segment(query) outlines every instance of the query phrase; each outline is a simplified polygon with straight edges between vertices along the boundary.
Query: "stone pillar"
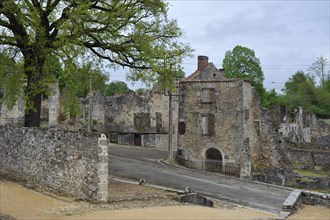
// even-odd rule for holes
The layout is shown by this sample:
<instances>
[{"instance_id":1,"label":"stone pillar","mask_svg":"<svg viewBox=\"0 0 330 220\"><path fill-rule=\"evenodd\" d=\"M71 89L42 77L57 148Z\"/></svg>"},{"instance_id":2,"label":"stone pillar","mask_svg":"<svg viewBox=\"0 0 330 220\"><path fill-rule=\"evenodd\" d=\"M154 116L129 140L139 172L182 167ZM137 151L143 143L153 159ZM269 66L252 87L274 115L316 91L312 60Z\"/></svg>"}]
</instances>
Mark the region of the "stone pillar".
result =
<instances>
[{"instance_id":1,"label":"stone pillar","mask_svg":"<svg viewBox=\"0 0 330 220\"><path fill-rule=\"evenodd\" d=\"M240 177L245 179L249 179L251 175L251 157L250 142L249 138L245 138L243 145L243 147L241 157L241 162Z\"/></svg>"},{"instance_id":2,"label":"stone pillar","mask_svg":"<svg viewBox=\"0 0 330 220\"><path fill-rule=\"evenodd\" d=\"M48 127L51 128L57 128L58 124L57 119L58 121L59 109L59 88L57 83L53 84L50 84L49 86L50 92L50 96L48 97L49 113L49 120Z\"/></svg>"},{"instance_id":3,"label":"stone pillar","mask_svg":"<svg viewBox=\"0 0 330 220\"><path fill-rule=\"evenodd\" d=\"M97 200L100 202L107 202L108 200L108 139L107 139L105 134L101 134L101 136L98 140L98 183Z\"/></svg>"}]
</instances>

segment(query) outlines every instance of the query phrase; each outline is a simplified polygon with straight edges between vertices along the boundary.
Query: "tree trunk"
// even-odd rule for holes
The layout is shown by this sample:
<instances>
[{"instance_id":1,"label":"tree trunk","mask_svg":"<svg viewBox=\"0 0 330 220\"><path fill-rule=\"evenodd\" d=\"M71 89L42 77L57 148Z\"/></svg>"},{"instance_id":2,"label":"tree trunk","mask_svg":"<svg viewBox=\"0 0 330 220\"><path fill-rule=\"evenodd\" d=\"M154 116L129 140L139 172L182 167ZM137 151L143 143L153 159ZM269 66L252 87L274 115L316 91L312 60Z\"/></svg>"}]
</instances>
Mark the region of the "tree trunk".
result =
<instances>
[{"instance_id":1,"label":"tree trunk","mask_svg":"<svg viewBox=\"0 0 330 220\"><path fill-rule=\"evenodd\" d=\"M40 93L41 94L36 94L32 99L34 100L31 100L33 104L34 108L35 109L28 109L25 115L25 127L40 127L41 106L41 100L42 94Z\"/></svg>"},{"instance_id":2,"label":"tree trunk","mask_svg":"<svg viewBox=\"0 0 330 220\"><path fill-rule=\"evenodd\" d=\"M27 86L25 91L25 95L27 98L26 102L25 115L25 124L24 122L25 127L40 127L41 105L42 93L44 92L44 88L42 86L42 81L44 76L43 71L45 62L45 58L42 56L42 52L37 55L28 53L24 58L24 65L25 73L27 77ZM36 51L38 50L33 50Z\"/></svg>"}]
</instances>

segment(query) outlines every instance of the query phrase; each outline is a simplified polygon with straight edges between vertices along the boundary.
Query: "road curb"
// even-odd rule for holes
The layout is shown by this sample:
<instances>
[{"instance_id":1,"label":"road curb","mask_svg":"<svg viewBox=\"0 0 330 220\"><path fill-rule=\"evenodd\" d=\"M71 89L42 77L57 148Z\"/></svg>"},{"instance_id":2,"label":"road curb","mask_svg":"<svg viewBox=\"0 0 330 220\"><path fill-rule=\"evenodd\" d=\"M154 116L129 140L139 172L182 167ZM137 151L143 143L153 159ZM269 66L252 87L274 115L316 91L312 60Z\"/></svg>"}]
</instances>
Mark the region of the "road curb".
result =
<instances>
[{"instance_id":1,"label":"road curb","mask_svg":"<svg viewBox=\"0 0 330 220\"><path fill-rule=\"evenodd\" d=\"M193 169L185 167L176 163L169 163L164 160L164 159L160 159L159 158L158 163L170 166L174 166L179 168L197 172L202 173L213 174L217 176L220 176L227 179L241 181L242 183L247 182L254 184L257 184L272 187L285 190L288 191L292 191L297 190L294 188L281 186L267 183L255 181L233 177L226 175L218 173L209 172L200 170Z\"/></svg>"},{"instance_id":2,"label":"road curb","mask_svg":"<svg viewBox=\"0 0 330 220\"><path fill-rule=\"evenodd\" d=\"M142 184L138 181L122 177L112 175L112 176L109 177L113 179L111 180L122 182L136 185L140 185L153 188L156 189L163 190L169 192L176 193L180 195L182 195L186 194L186 191L168 187L166 187L159 185L146 183ZM202 193L197 193L200 195L204 196L204 197L213 201L216 201L228 204L236 205L235 206L253 210L257 210L261 212L273 214L279 214L271 212L245 205L233 200L229 200L225 198L221 198L221 199L211 197Z\"/></svg>"}]
</instances>

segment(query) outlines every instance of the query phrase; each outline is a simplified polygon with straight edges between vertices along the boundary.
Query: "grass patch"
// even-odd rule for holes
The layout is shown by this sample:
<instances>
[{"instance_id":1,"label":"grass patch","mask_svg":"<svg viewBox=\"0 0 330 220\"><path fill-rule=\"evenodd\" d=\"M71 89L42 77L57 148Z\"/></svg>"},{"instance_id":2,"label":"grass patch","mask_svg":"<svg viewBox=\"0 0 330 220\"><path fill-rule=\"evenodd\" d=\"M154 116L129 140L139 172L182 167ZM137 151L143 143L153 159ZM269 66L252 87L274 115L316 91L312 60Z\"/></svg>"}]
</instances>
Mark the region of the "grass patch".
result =
<instances>
[{"instance_id":1,"label":"grass patch","mask_svg":"<svg viewBox=\"0 0 330 220\"><path fill-rule=\"evenodd\" d=\"M317 172L309 170L294 170L294 172L298 173L299 176L312 177L326 177L330 176L330 172L328 171L319 171Z\"/></svg>"}]
</instances>

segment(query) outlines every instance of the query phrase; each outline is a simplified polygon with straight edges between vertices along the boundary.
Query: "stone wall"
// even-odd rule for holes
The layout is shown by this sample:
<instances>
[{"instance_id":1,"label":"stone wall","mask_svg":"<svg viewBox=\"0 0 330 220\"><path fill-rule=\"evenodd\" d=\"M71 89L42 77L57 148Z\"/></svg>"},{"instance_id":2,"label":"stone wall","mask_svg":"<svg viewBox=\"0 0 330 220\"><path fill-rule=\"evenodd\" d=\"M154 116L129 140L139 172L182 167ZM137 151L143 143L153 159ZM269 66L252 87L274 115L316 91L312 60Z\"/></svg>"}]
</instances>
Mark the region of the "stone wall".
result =
<instances>
[{"instance_id":1,"label":"stone wall","mask_svg":"<svg viewBox=\"0 0 330 220\"><path fill-rule=\"evenodd\" d=\"M251 144L249 141L250 134L246 131L253 122L253 117L245 118L247 105L251 104L252 96L248 97L244 97L243 80L209 81L200 81L184 81L180 83L180 92L178 120L181 124L179 127L181 131L178 140L178 146L185 161L204 161L213 158L208 158L207 151L218 151L220 156L216 160L222 161L223 171L228 163L240 164L241 168L241 176L250 176L250 148L253 138L251 138ZM203 169L203 163L194 163L197 169Z\"/></svg>"},{"instance_id":2,"label":"stone wall","mask_svg":"<svg viewBox=\"0 0 330 220\"><path fill-rule=\"evenodd\" d=\"M284 156L281 152L276 132L273 128L268 112L261 108L259 97L251 85L249 81L231 79L220 81L184 81L180 83L180 94L178 118L182 129L178 139L178 146L181 151L185 161L201 161L206 160L206 152L212 148L217 149L222 155L223 170L225 170L227 164L240 164L240 177L247 178L251 177L252 169L259 170L265 167L279 167L279 162ZM213 119L207 122L213 125L204 127L204 117ZM202 133L205 130L210 131L214 126L214 132L206 135Z\"/></svg>"},{"instance_id":3,"label":"stone wall","mask_svg":"<svg viewBox=\"0 0 330 220\"><path fill-rule=\"evenodd\" d=\"M35 187L40 188L59 194L72 196L78 199L95 200L100 200L104 201L104 196L107 195L107 186L104 192L105 184L107 184L107 177L104 177L107 173L108 162L107 158L103 158L107 151L107 139L98 140L98 134L94 133L71 132L58 130L45 130L34 128L22 128L6 126L0 126L0 160L0 176L13 180L27 183ZM101 188L100 182L103 184ZM98 146L99 141L100 147Z\"/></svg>"},{"instance_id":4,"label":"stone wall","mask_svg":"<svg viewBox=\"0 0 330 220\"><path fill-rule=\"evenodd\" d=\"M308 191L294 190L283 203L282 208L280 215L280 219L287 219L293 212L299 208L302 203L312 205L321 205L326 207L330 207L330 194L320 193Z\"/></svg>"},{"instance_id":5,"label":"stone wall","mask_svg":"<svg viewBox=\"0 0 330 220\"><path fill-rule=\"evenodd\" d=\"M240 150L243 145L243 118L244 110L242 104L242 89L240 89L242 82L219 82L211 83L207 81L192 81L180 82L179 119L179 120L185 124L185 132L179 136L179 148L184 149L184 158L187 160L205 160L206 158L205 152L209 148L214 148L220 151L224 160L223 162L235 162L239 161ZM213 121L215 133L211 134L203 134L203 115L204 116L213 115L215 121ZM210 98L214 100L207 101L203 101L203 90L207 89L211 90L210 93L214 93Z\"/></svg>"},{"instance_id":6,"label":"stone wall","mask_svg":"<svg viewBox=\"0 0 330 220\"><path fill-rule=\"evenodd\" d=\"M19 97L15 104L11 109L7 107L4 103L0 103L0 125L13 124L20 126L22 126L24 125L25 103L23 99Z\"/></svg>"},{"instance_id":7,"label":"stone wall","mask_svg":"<svg viewBox=\"0 0 330 220\"><path fill-rule=\"evenodd\" d=\"M326 120L317 118L314 114L312 118L311 131L311 141L313 142L317 142L318 139L322 137L330 136L330 127L329 118L327 122Z\"/></svg>"},{"instance_id":8,"label":"stone wall","mask_svg":"<svg viewBox=\"0 0 330 220\"><path fill-rule=\"evenodd\" d=\"M287 156L291 163L295 166L299 165L311 167L317 166L321 166L323 170L330 170L330 146L328 145L320 145L312 143L301 143L287 142L283 144L283 148Z\"/></svg>"},{"instance_id":9,"label":"stone wall","mask_svg":"<svg viewBox=\"0 0 330 220\"><path fill-rule=\"evenodd\" d=\"M330 208L330 194L322 193L313 192L309 191L302 191L302 199L303 203L311 205L322 205Z\"/></svg>"},{"instance_id":10,"label":"stone wall","mask_svg":"<svg viewBox=\"0 0 330 220\"><path fill-rule=\"evenodd\" d=\"M291 111L290 111L288 107L283 105L275 105L269 109L272 123L276 130L279 136L284 139L289 140L296 142L306 142L310 143L321 137L330 135L330 124L326 122L326 120L318 118L316 115L310 112L299 107Z\"/></svg>"}]
</instances>

